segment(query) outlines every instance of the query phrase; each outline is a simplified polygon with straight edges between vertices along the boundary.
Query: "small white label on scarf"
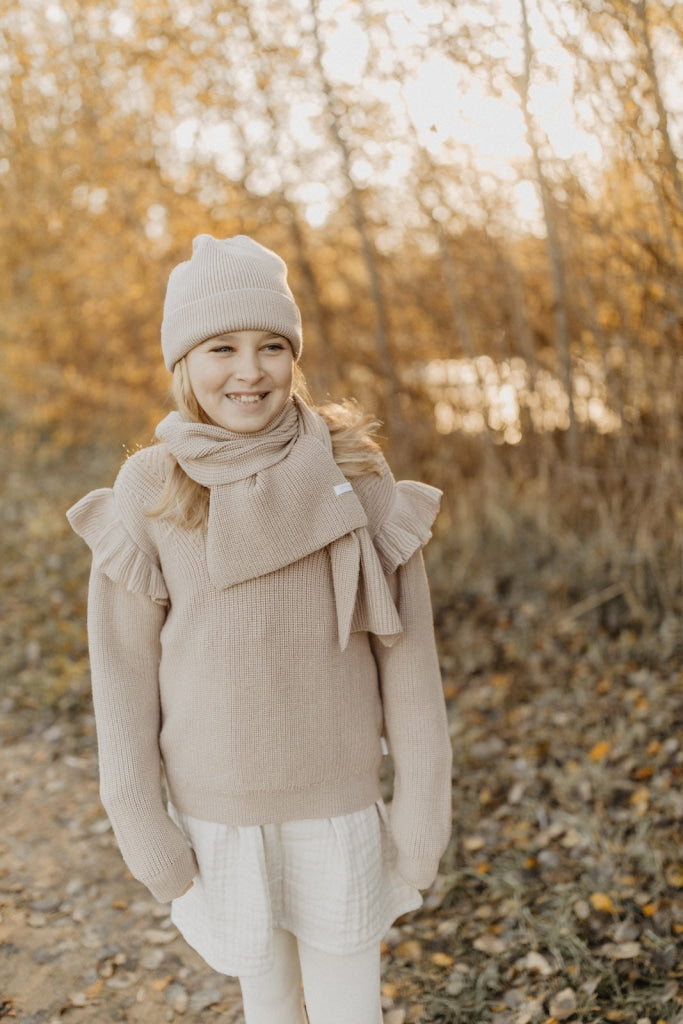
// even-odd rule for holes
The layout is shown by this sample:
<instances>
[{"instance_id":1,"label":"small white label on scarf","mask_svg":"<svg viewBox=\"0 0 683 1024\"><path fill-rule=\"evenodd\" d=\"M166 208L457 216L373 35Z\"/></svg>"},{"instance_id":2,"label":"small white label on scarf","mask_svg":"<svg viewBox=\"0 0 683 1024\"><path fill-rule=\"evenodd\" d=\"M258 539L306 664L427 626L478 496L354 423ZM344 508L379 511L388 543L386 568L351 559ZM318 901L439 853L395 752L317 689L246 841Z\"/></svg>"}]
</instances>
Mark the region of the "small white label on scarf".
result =
<instances>
[{"instance_id":1,"label":"small white label on scarf","mask_svg":"<svg viewBox=\"0 0 683 1024\"><path fill-rule=\"evenodd\" d=\"M383 735L380 739L380 743L381 751L384 756L387 756L389 752L388 745Z\"/></svg>"},{"instance_id":2,"label":"small white label on scarf","mask_svg":"<svg viewBox=\"0 0 683 1024\"><path fill-rule=\"evenodd\" d=\"M352 484L348 481L343 482L345 483L338 484L334 486L334 493L338 496L348 492L352 490Z\"/></svg>"}]
</instances>

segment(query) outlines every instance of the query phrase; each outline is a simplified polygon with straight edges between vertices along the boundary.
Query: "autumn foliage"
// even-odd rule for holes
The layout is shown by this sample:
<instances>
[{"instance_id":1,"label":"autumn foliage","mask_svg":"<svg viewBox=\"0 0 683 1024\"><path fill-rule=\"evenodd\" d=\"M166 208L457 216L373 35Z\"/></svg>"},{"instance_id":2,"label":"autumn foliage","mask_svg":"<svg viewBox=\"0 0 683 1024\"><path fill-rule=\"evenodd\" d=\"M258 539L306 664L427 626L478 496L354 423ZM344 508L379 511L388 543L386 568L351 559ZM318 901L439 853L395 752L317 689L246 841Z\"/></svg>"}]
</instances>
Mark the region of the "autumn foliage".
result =
<instances>
[{"instance_id":1,"label":"autumn foliage","mask_svg":"<svg viewBox=\"0 0 683 1024\"><path fill-rule=\"evenodd\" d=\"M83 621L87 555L67 532L63 511L89 487L109 485L125 451L148 440L169 403L158 335L166 279L197 233L251 234L283 255L304 320L304 368L316 398L354 396L384 421L387 449L398 476L416 476L444 489L443 511L427 555L461 777L461 837L454 843L437 914L459 911L462 930L418 929L402 960L429 963L435 993L428 1020L522 1022L534 1001L554 1019L635 1020L680 1012L680 980L668 951L683 929L672 827L683 813L673 794L680 777L680 699L683 526L681 459L683 203L681 171L682 6L662 0L567 0L413 4L182 0L6 0L0 20L0 340L4 551L3 669L9 707L78 709L88 691ZM427 57L455 69L452 105L479 89L485 120L489 101L504 99L523 131L521 150L502 167L484 159L472 139L443 130L435 98L434 124L416 117L406 98ZM543 90L565 76L571 82L571 115L598 152L561 153L541 112ZM661 1002L628 1003L627 988L656 984ZM520 214L519 195L533 196L532 214ZM558 913L567 932L550 933ZM520 1005L503 1005L513 989Z\"/></svg>"}]
</instances>

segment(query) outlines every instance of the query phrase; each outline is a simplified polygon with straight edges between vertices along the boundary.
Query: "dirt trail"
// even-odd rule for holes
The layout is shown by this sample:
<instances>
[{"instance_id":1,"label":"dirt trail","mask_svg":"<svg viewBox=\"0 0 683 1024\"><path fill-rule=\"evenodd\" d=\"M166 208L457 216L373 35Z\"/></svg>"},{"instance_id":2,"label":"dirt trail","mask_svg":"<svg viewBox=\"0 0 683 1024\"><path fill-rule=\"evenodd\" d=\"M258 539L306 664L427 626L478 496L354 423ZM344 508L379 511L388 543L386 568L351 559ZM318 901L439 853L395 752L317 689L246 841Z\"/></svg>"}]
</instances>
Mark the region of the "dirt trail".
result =
<instances>
[{"instance_id":1,"label":"dirt trail","mask_svg":"<svg viewBox=\"0 0 683 1024\"><path fill-rule=\"evenodd\" d=\"M235 1024L243 1021L238 983L212 972L178 935L170 921L167 907L156 903L127 873L98 799L95 751L91 720L74 724L43 725L16 742L4 742L0 750L0 796L3 824L0 836L0 1017L21 1024L85 1024L120 1021L160 1024L175 1020Z\"/></svg>"}]
</instances>

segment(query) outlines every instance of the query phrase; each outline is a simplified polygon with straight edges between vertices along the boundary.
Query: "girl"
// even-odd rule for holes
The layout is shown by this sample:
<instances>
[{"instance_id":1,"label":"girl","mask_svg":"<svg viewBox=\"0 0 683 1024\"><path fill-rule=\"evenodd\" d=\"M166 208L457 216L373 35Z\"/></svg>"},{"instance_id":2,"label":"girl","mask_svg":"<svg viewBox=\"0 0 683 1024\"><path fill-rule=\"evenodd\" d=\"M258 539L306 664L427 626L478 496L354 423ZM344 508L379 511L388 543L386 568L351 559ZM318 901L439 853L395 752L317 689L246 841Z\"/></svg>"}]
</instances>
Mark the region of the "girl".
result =
<instances>
[{"instance_id":1,"label":"girl","mask_svg":"<svg viewBox=\"0 0 683 1024\"><path fill-rule=\"evenodd\" d=\"M301 320L280 257L244 235L220 241L202 234L195 239L191 259L174 268L168 283L162 327L162 349L178 408L157 426L158 444L138 451L124 463L113 488L92 491L68 511L69 522L93 550L88 619L102 798L129 870L161 901L172 901L172 918L185 938L217 972L239 976L247 1024L303 1024L356 1024L380 1023L379 940L395 918L421 905L419 890L431 886L450 834L451 752L421 550L437 511L441 492L420 483L394 481L365 420L346 406L313 410L292 384L302 345ZM390 819L380 797L379 773L384 735L394 758L395 780ZM162 767L169 803L162 800Z\"/></svg>"}]
</instances>

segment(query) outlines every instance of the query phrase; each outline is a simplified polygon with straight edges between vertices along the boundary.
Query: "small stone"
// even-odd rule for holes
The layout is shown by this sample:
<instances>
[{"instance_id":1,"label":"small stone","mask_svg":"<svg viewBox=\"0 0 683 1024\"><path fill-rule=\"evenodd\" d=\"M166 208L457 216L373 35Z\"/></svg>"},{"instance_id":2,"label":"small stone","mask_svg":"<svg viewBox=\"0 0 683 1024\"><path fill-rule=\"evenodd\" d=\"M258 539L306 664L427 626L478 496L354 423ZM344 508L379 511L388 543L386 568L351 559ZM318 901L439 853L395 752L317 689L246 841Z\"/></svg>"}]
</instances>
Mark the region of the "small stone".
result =
<instances>
[{"instance_id":1,"label":"small stone","mask_svg":"<svg viewBox=\"0 0 683 1024\"><path fill-rule=\"evenodd\" d=\"M173 930L151 929L147 929L144 933L144 940L154 945L164 945L170 943L177 937L177 933Z\"/></svg>"},{"instance_id":2,"label":"small stone","mask_svg":"<svg viewBox=\"0 0 683 1024\"><path fill-rule=\"evenodd\" d=\"M132 986L138 981L140 976L138 972L122 971L116 971L113 976L106 979L107 987L116 990L124 990Z\"/></svg>"},{"instance_id":3,"label":"small stone","mask_svg":"<svg viewBox=\"0 0 683 1024\"><path fill-rule=\"evenodd\" d=\"M43 912L50 913L58 910L62 902L61 897L56 897L47 897L36 901L31 904L31 909L38 912Z\"/></svg>"},{"instance_id":4,"label":"small stone","mask_svg":"<svg viewBox=\"0 0 683 1024\"><path fill-rule=\"evenodd\" d=\"M467 984L466 980L462 974L455 969L450 976L446 988L446 993L451 996L459 996L464 990Z\"/></svg>"},{"instance_id":5,"label":"small stone","mask_svg":"<svg viewBox=\"0 0 683 1024\"><path fill-rule=\"evenodd\" d=\"M216 988L207 988L193 994L190 999L189 1004L190 1010L194 1013L199 1013L220 1002L221 998L220 990Z\"/></svg>"},{"instance_id":6,"label":"small stone","mask_svg":"<svg viewBox=\"0 0 683 1024\"><path fill-rule=\"evenodd\" d=\"M89 833L93 835L103 835L110 831L112 826L108 818L101 818L89 826Z\"/></svg>"},{"instance_id":7,"label":"small stone","mask_svg":"<svg viewBox=\"0 0 683 1024\"><path fill-rule=\"evenodd\" d=\"M166 1000L175 1012L182 1014L187 1011L189 1003L189 997L187 992L183 985L178 982L173 982L164 990L164 995Z\"/></svg>"},{"instance_id":8,"label":"small stone","mask_svg":"<svg viewBox=\"0 0 683 1024\"><path fill-rule=\"evenodd\" d=\"M156 948L143 951L145 952L140 956L140 966L145 969L150 970L155 970L161 965L166 955L163 949Z\"/></svg>"},{"instance_id":9,"label":"small stone","mask_svg":"<svg viewBox=\"0 0 683 1024\"><path fill-rule=\"evenodd\" d=\"M52 947L41 947L34 952L32 958L35 963L40 964L48 964L54 961L61 955L61 951Z\"/></svg>"}]
</instances>

